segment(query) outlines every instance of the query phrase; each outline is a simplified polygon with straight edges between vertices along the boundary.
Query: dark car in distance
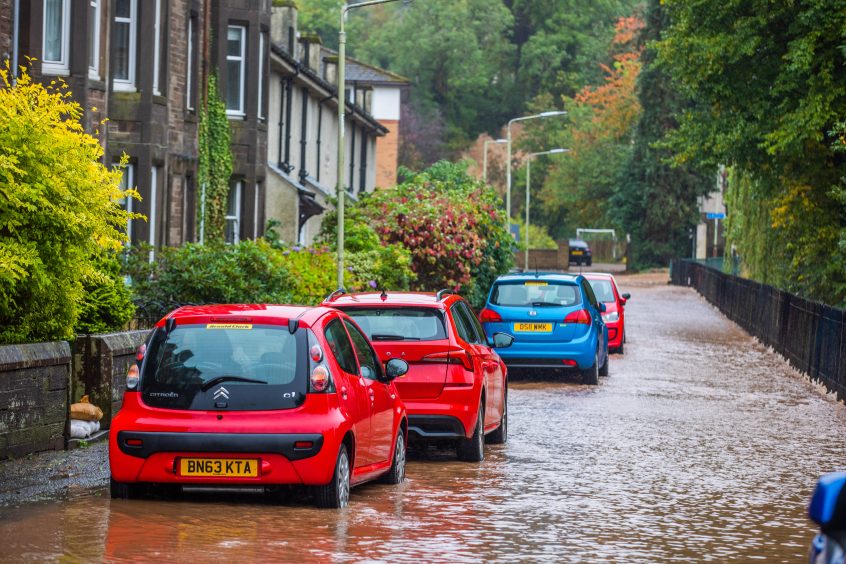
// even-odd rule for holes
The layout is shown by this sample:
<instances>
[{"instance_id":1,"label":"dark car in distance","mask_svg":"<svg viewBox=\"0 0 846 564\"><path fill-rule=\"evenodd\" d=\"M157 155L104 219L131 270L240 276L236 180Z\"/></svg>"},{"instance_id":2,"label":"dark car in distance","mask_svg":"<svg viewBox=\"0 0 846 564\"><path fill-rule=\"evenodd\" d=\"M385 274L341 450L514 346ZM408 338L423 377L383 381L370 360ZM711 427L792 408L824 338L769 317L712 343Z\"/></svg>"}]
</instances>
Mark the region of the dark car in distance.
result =
<instances>
[{"instance_id":1,"label":"dark car in distance","mask_svg":"<svg viewBox=\"0 0 846 564\"><path fill-rule=\"evenodd\" d=\"M578 239L569 239L569 263L579 265L592 266L592 256L590 247L584 240Z\"/></svg>"}]
</instances>

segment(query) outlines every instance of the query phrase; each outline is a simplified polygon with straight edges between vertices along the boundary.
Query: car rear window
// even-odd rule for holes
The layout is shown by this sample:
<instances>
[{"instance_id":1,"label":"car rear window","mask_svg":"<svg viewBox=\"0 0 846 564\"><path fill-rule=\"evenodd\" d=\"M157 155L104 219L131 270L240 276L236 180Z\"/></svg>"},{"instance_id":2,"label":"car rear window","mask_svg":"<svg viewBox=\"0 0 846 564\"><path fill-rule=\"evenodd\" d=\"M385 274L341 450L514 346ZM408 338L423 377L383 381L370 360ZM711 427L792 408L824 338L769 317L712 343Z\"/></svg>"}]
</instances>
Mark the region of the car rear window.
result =
<instances>
[{"instance_id":1,"label":"car rear window","mask_svg":"<svg viewBox=\"0 0 846 564\"><path fill-rule=\"evenodd\" d=\"M142 369L140 388L144 402L155 407L178 409L236 409L247 410L292 408L302 403L306 389L306 376L307 368L305 331L289 332L287 327L269 325L211 323L207 324L176 326L169 334L161 327L150 338Z\"/></svg>"},{"instance_id":2,"label":"car rear window","mask_svg":"<svg viewBox=\"0 0 846 564\"><path fill-rule=\"evenodd\" d=\"M565 307L575 305L581 302L581 293L578 286L572 283L549 281L526 281L524 282L503 282L495 285L490 300L492 304L511 307Z\"/></svg>"},{"instance_id":3,"label":"car rear window","mask_svg":"<svg viewBox=\"0 0 846 564\"><path fill-rule=\"evenodd\" d=\"M610 280L589 280L589 283L593 290L598 301L603 302L611 302L615 301L613 289Z\"/></svg>"},{"instance_id":4,"label":"car rear window","mask_svg":"<svg viewBox=\"0 0 846 564\"><path fill-rule=\"evenodd\" d=\"M432 308L386 308L345 308L344 310L359 326L371 341L428 341L446 339L446 334L443 318L443 314L440 310Z\"/></svg>"}]
</instances>

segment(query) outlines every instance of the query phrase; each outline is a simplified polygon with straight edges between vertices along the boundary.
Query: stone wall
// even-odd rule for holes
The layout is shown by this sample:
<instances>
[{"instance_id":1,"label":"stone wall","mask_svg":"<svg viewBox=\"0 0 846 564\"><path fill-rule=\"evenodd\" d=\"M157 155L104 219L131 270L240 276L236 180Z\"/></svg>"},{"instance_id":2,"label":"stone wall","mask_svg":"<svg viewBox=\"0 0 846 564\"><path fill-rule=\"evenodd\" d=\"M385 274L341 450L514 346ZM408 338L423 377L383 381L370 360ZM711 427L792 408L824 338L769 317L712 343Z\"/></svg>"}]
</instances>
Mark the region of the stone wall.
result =
<instances>
[{"instance_id":1,"label":"stone wall","mask_svg":"<svg viewBox=\"0 0 846 564\"><path fill-rule=\"evenodd\" d=\"M32 452L64 448L68 409L69 387L71 368L71 352L68 342L44 343L0 346L0 459L22 456Z\"/></svg>"},{"instance_id":2,"label":"stone wall","mask_svg":"<svg viewBox=\"0 0 846 564\"><path fill-rule=\"evenodd\" d=\"M569 249L568 242L559 242L559 249L529 249L529 271L556 271L563 272L569 270ZM517 251L514 256L515 266L520 269L524 269L525 259L524 251Z\"/></svg>"}]
</instances>

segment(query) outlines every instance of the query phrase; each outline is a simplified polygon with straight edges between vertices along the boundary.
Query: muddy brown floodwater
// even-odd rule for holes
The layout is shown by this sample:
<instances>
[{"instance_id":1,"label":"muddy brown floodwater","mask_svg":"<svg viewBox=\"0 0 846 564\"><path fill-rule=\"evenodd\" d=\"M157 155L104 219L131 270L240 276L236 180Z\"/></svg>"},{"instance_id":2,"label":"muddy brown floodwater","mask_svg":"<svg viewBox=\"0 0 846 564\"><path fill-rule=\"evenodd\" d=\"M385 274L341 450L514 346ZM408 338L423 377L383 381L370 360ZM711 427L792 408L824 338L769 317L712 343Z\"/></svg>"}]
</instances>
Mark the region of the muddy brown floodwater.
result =
<instances>
[{"instance_id":1,"label":"muddy brown floodwater","mask_svg":"<svg viewBox=\"0 0 846 564\"><path fill-rule=\"evenodd\" d=\"M350 508L340 511L316 510L303 498L274 503L248 496L222 498L211 495L162 501L111 501L102 487L58 501L0 509L0 561L145 561L413 561L611 561L642 562L755 560L794 562L804 559L813 531L804 511L818 475L844 466L846 415L840 406L733 325L689 289L665 286L665 276L622 278L623 291L631 291L626 355L612 357L611 374L596 387L554 380L512 383L510 397L510 438L504 447L487 447L487 459L480 465L452 461L446 452L423 451L409 461L407 482L401 486L369 485L353 490Z\"/></svg>"}]
</instances>

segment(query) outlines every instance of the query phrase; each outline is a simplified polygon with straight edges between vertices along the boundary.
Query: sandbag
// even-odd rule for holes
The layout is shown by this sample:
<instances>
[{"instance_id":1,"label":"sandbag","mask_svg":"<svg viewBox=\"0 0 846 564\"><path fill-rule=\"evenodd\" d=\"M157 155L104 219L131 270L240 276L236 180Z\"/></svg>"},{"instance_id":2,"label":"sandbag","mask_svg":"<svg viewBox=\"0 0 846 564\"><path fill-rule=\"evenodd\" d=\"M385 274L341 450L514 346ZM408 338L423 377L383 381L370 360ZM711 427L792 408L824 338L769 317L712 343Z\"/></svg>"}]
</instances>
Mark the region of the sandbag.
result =
<instances>
[{"instance_id":1,"label":"sandbag","mask_svg":"<svg viewBox=\"0 0 846 564\"><path fill-rule=\"evenodd\" d=\"M70 424L70 437L77 439L83 439L87 437L90 433L88 424L89 422L75 419L71 419Z\"/></svg>"},{"instance_id":2,"label":"sandbag","mask_svg":"<svg viewBox=\"0 0 846 564\"><path fill-rule=\"evenodd\" d=\"M98 407L90 403L87 394L81 398L80 402L72 404L70 408L70 413L71 419L86 421L99 421L103 416L102 410Z\"/></svg>"}]
</instances>

